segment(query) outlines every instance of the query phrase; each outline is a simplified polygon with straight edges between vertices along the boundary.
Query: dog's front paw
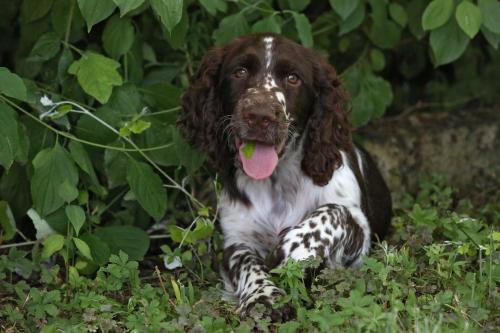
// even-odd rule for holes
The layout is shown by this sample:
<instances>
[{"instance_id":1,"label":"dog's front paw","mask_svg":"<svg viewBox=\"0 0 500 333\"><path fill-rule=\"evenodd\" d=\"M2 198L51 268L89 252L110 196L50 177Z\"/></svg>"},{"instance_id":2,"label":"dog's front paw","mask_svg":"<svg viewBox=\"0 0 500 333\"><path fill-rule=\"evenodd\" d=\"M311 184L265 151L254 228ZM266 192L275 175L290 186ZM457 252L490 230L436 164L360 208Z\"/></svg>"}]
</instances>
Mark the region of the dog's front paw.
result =
<instances>
[{"instance_id":1,"label":"dog's front paw","mask_svg":"<svg viewBox=\"0 0 500 333\"><path fill-rule=\"evenodd\" d=\"M279 297L284 296L284 291L272 285L266 285L258 288L253 292L243 297L240 302L238 312L243 319L253 313L257 304L261 304L265 307L263 313L256 312L255 315L259 314L263 317L269 317L274 322L280 322L290 320L294 315L294 310L288 303L277 309L273 308L273 304L275 304Z\"/></svg>"}]
</instances>

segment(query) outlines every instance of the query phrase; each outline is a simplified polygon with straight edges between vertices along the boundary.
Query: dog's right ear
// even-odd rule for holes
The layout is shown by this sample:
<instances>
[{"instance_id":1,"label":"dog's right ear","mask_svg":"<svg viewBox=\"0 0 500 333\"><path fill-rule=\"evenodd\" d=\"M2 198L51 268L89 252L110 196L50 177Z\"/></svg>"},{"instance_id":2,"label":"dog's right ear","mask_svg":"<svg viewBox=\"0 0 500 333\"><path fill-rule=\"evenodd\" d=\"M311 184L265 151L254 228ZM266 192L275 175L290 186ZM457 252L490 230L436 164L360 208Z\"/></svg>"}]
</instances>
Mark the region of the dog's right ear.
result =
<instances>
[{"instance_id":1,"label":"dog's right ear","mask_svg":"<svg viewBox=\"0 0 500 333\"><path fill-rule=\"evenodd\" d=\"M187 141L193 146L206 154L208 159L211 164L216 164L218 150L220 146L217 141L219 141L217 133L217 124L222 112L220 101L218 99L217 84L224 53L222 48L217 48L208 51L203 58L196 74L191 78L189 87L182 97L182 111L178 123L178 125Z\"/></svg>"}]
</instances>

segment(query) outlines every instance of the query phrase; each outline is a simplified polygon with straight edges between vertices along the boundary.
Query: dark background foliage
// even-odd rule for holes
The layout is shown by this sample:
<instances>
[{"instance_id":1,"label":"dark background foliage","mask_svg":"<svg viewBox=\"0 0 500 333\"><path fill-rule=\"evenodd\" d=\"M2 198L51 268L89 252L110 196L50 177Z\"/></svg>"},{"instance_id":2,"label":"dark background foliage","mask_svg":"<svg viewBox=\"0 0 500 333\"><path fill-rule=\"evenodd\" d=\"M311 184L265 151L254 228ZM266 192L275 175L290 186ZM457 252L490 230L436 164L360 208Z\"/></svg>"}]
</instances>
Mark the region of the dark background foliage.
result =
<instances>
[{"instance_id":1,"label":"dark background foliage","mask_svg":"<svg viewBox=\"0 0 500 333\"><path fill-rule=\"evenodd\" d=\"M208 254L220 251L220 239L213 226L216 209L212 202L219 184L207 180L202 153L194 151L183 140L175 126L181 95L206 50L248 33L269 31L279 33L321 53L336 67L350 94L351 119L355 126L362 126L377 118L415 112L453 110L460 107L496 104L500 88L500 2L495 0L461 1L456 0L412 1L376 0L244 0L236 1L214 0L0 0L0 220L0 243L43 244L32 255L37 260L45 260L56 255L66 266L66 277L92 273L109 263L111 254L126 254L131 260L142 260L153 242L153 248L159 251L156 238L168 238L161 250L167 267L182 265L194 270L195 262L209 266L213 258ZM114 256L113 264L127 259Z\"/></svg>"}]
</instances>

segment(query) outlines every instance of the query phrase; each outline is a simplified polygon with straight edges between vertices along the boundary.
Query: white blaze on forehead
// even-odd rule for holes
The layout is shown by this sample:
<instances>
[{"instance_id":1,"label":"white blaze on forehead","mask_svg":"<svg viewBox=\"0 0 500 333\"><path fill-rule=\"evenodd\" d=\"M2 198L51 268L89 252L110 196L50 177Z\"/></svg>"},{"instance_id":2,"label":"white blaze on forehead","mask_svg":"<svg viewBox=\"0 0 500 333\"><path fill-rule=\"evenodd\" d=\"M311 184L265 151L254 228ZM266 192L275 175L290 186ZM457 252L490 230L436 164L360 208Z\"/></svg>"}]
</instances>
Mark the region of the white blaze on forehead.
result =
<instances>
[{"instance_id":1,"label":"white blaze on forehead","mask_svg":"<svg viewBox=\"0 0 500 333\"><path fill-rule=\"evenodd\" d=\"M270 73L267 73L264 77L264 81L262 86L267 90L269 91L273 89L278 87L273 77Z\"/></svg>"},{"instance_id":2,"label":"white blaze on forehead","mask_svg":"<svg viewBox=\"0 0 500 333\"><path fill-rule=\"evenodd\" d=\"M264 40L265 48L265 57L266 69L269 69L270 67L271 62L272 58L272 51L273 41L273 37L264 37L263 42Z\"/></svg>"}]
</instances>

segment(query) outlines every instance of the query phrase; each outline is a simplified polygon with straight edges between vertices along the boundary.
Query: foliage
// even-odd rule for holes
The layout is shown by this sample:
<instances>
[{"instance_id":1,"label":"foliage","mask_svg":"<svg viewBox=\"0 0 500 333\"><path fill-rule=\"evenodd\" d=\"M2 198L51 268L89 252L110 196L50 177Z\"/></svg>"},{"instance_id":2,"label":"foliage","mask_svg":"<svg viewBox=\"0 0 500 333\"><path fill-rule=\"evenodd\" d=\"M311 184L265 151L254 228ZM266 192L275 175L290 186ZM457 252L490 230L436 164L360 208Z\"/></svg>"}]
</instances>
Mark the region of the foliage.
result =
<instances>
[{"instance_id":1,"label":"foliage","mask_svg":"<svg viewBox=\"0 0 500 333\"><path fill-rule=\"evenodd\" d=\"M255 327L267 332L330 332L335 331L358 332L402 331L409 332L494 332L498 326L497 310L499 305L498 284L500 280L498 249L500 245L500 232L484 222L500 223L500 207L497 201L470 216L463 213L475 210L466 199L453 204L454 190L435 180L422 182L422 188L415 198L408 196L399 208L391 239L375 245L372 256L365 258L362 268L318 270L319 261L291 262L272 271L274 281L288 293L276 307L289 302L296 308L296 317L289 322L272 324L261 315L262 307L256 306L250 317L240 320L229 300L222 300L222 284L211 260L221 254L218 231L209 242L201 226L197 226L191 240L177 238L177 243L191 244L188 249L182 244L173 251L166 245L162 246L168 271L162 274L139 267L138 263L122 251L111 255L107 264L101 266L93 277L80 272L78 265L69 268L65 277L58 264L37 265L48 247L34 246L31 253L14 248L0 257L0 328L12 332L30 332L42 327L45 333L60 330L71 332L103 331L158 332L163 329L169 332L250 332ZM57 248L67 245L61 235L52 235L47 240L57 237ZM29 280L41 281L42 285L30 285ZM204 246L215 247L209 252Z\"/></svg>"},{"instance_id":2,"label":"foliage","mask_svg":"<svg viewBox=\"0 0 500 333\"><path fill-rule=\"evenodd\" d=\"M240 323L214 290L217 275L212 266L220 257L221 237L213 226L217 210L206 205L219 190L217 182L212 183L201 176L204 155L191 149L175 127L180 97L204 52L213 45L221 45L238 36L253 32L277 32L323 54L335 65L351 96L352 122L358 127L388 112L396 113L415 104L441 109L476 102L495 103L499 86L500 4L497 0L459 1L452 0L412 1L361 0L350 1L268 0L27 0L1 2L0 92L0 246L13 248L0 260L0 277L9 278L3 282L1 320L15 329L29 331L45 325L44 331L98 329L109 332L118 327L136 331L183 330L188 327L202 327L206 331L250 330L255 321ZM489 295L478 304L482 317L465 317L453 324L434 316L445 308L434 305L435 312L405 313L402 324L399 317L403 310L374 293L369 284L355 286L356 304L368 311L382 311L382 305L394 310L394 317L386 316L380 323L417 330L416 323L441 327L488 323L486 311L492 308L491 276L482 265L479 273L450 257L449 252L459 246L459 255L485 266L485 255L492 259L495 245L483 222L446 215L419 204L408 215L412 223L436 232L452 243L423 248L442 272L476 272L469 280L482 285L487 275ZM299 307L297 320L280 326L283 332L310 325L322 330L332 312L345 311L345 320L335 319L341 326L354 320L364 330L378 325L356 320L361 312L338 303L342 308L327 308L328 299L318 295L307 297L299 266L291 264L287 271L276 271L286 289L292 290L288 300ZM169 273L165 280L167 297L164 290L138 280L137 262L143 262L148 250L159 252ZM30 254L16 249L18 243L35 244ZM352 297L338 289L337 300ZM442 303L468 313L460 304ZM387 251L400 258L400 251L389 247ZM379 272L363 271L370 279ZM431 300L415 298L421 304L430 304ZM156 238L167 239L159 249ZM39 277L43 285L29 285ZM455 289L451 281L443 291ZM456 232L463 229L470 238ZM256 323L265 328L265 320Z\"/></svg>"}]
</instances>

